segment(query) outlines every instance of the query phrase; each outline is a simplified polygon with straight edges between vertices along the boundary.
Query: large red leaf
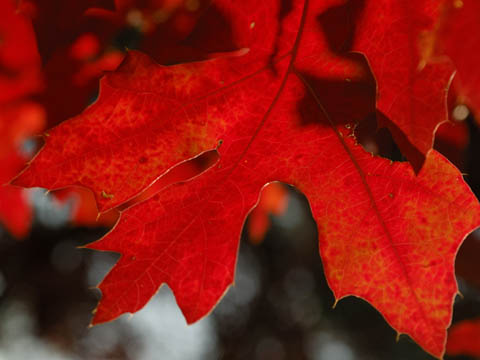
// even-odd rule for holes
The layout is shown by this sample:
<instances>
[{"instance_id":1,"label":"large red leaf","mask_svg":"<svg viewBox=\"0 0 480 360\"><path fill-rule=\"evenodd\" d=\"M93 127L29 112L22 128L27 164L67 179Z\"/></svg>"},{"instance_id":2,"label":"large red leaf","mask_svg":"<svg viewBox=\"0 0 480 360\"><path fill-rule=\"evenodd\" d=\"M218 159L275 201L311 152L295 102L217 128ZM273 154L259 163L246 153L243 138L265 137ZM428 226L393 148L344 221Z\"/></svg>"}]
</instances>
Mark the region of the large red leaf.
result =
<instances>
[{"instance_id":1,"label":"large red leaf","mask_svg":"<svg viewBox=\"0 0 480 360\"><path fill-rule=\"evenodd\" d=\"M356 54L341 58L329 52L316 17L334 2L293 2L291 8L279 6L277 0L260 3L253 1L216 1L223 14L231 19L238 48L249 48L230 57L169 67L157 65L140 53L131 52L119 70L103 79L99 101L81 115L68 121L49 132L46 145L27 170L17 180L18 184L54 188L76 183L92 187L102 210L115 206L137 193L178 162L207 150L216 149L221 157L216 165L191 181L171 186L157 196L124 211L117 226L102 239L88 246L94 249L120 252L122 257L100 286L103 297L93 320L93 324L111 320L126 312L139 311L164 282L171 287L188 322L196 321L209 312L232 282L241 228L247 214L257 201L260 190L265 183L278 180L293 184L306 194L319 227L320 248L328 281L337 299L350 295L360 296L375 306L398 332L407 333L427 351L438 357L443 355L447 327L450 323L453 298L457 290L453 270L454 256L464 236L480 223L480 207L459 172L439 154L430 152L418 178L407 163L396 163L372 156L356 143L353 132L354 125L374 110L375 87L362 55Z\"/></svg>"},{"instance_id":2,"label":"large red leaf","mask_svg":"<svg viewBox=\"0 0 480 360\"><path fill-rule=\"evenodd\" d=\"M438 125L448 119L446 98L448 86L453 73L453 66L448 62L427 63L424 52L426 35L433 30L441 11L442 0L401 1L379 0L351 0L352 5L363 7L357 23L353 49L364 53L367 57L377 80L378 88L377 107L390 119L384 125L388 126L400 148L417 171L425 159L425 155L433 146L434 133Z\"/></svg>"},{"instance_id":3,"label":"large red leaf","mask_svg":"<svg viewBox=\"0 0 480 360\"><path fill-rule=\"evenodd\" d=\"M108 321L125 312L134 312L141 309L164 281L171 287L189 323L207 314L232 282L239 237L244 218L257 199L257 191L265 181L280 180L292 183L302 190L310 200L315 219L319 225L321 252L330 286L338 299L348 295L360 296L375 306L398 332L409 334L428 351L441 357L445 340L445 330L450 321L453 298L457 290L453 270L454 256L467 230L479 223L479 207L455 168L434 152L417 179L407 164L391 164L386 160L373 158L350 140L343 142L331 134L331 130L318 128L316 135L309 129L281 127L284 138L276 134L283 112L274 113L262 129L262 135L242 157L240 148L222 151L219 166L191 183L175 186L149 201L124 212L118 226L103 239L89 246L94 249L121 252L123 257L99 287L104 295L92 323ZM272 156L258 159L259 152L270 148L273 140L276 145ZM237 166L232 160L239 160L243 163Z\"/></svg>"},{"instance_id":4,"label":"large red leaf","mask_svg":"<svg viewBox=\"0 0 480 360\"><path fill-rule=\"evenodd\" d=\"M169 168L180 161L216 147L219 139L228 123L214 120L223 118L222 110L207 114L210 121L208 127L204 126L206 106L217 98L221 99L225 96L220 92L217 96L203 97L206 92L216 92L218 87L227 89L243 78L267 72L271 65L271 57L275 47L278 27L274 18L268 17L269 9L261 8L250 16L236 17L237 28L248 29L247 33L238 32L238 43L240 48L246 45L255 46L246 56L231 58L222 58L207 62L194 63L174 68L164 67L152 77L153 72L158 66L148 58L137 53L128 57L118 71L103 78L98 101L79 116L51 130L46 138L46 145L29 168L16 180L16 184L26 186L41 186L49 188L59 188L69 185L83 185L92 188L101 211L117 206L143 189ZM243 112L251 112L258 107L266 109L268 105L263 98L263 89L257 88L258 100L246 102ZM265 21L249 29L256 16ZM288 49L282 50L283 61L280 65L284 67ZM294 37L288 33L289 42L282 47L291 46ZM173 120L186 117L190 118L189 122ZM189 89L201 86L200 90L194 92ZM179 143L175 137L180 135L183 141ZM264 43L271 44L264 49L260 45ZM233 99L237 95L232 93L228 95ZM165 84L159 89L158 83Z\"/></svg>"}]
</instances>

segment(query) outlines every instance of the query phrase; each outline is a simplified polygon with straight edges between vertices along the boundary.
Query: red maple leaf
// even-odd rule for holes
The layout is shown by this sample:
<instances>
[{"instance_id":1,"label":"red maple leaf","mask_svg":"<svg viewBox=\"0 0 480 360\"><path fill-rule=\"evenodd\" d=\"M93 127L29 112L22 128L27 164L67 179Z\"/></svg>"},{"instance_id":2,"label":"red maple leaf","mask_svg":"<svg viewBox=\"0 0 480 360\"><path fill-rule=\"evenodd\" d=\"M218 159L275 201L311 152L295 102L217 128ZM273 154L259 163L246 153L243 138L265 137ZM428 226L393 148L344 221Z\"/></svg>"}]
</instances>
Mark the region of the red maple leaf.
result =
<instances>
[{"instance_id":1,"label":"red maple leaf","mask_svg":"<svg viewBox=\"0 0 480 360\"><path fill-rule=\"evenodd\" d=\"M159 65L141 53L131 51L120 68L103 79L99 100L83 113L51 130L46 138L46 144L27 170L16 179L15 184L56 188L72 185L83 185L92 189L101 210L110 209L130 199L179 162L213 149L219 152L218 163L190 181L170 186L154 197L124 211L117 226L102 239L88 246L93 249L119 252L123 256L100 285L103 296L93 320L94 324L111 320L126 312L134 312L143 307L163 283L169 284L189 324L210 312L233 280L240 232L246 215L256 203L262 186L270 181L281 181L294 185L306 194L319 228L320 250L328 282L338 300L349 295L356 295L370 302L399 333L407 333L427 351L437 357L442 356L457 287L453 271L454 257L464 237L480 223L480 206L456 168L435 151L427 152L425 163L417 177L408 163L398 163L372 156L355 142L354 125L374 111L375 83L361 54L339 55L330 50L317 16L338 2L293 2L289 8L274 0L261 3L251 0L240 3L224 0L215 2L219 11L230 20L234 39L240 50L228 57L167 67Z\"/></svg>"}]
</instances>

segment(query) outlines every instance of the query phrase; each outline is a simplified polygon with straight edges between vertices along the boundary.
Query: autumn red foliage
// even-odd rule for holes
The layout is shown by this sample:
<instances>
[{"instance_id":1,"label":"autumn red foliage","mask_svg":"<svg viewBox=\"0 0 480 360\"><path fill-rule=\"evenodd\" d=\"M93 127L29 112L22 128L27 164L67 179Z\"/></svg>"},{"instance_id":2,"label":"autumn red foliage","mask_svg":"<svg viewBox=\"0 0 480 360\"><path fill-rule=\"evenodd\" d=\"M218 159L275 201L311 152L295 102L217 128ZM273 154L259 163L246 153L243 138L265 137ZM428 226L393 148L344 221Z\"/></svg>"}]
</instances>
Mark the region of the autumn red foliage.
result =
<instances>
[{"instance_id":1,"label":"autumn red foliage","mask_svg":"<svg viewBox=\"0 0 480 360\"><path fill-rule=\"evenodd\" d=\"M466 320L455 325L449 330L449 336L447 344L447 353L451 355L459 355L463 354L478 357L480 356L480 344L478 341L480 334L480 323L478 319Z\"/></svg>"},{"instance_id":2,"label":"autumn red foliage","mask_svg":"<svg viewBox=\"0 0 480 360\"><path fill-rule=\"evenodd\" d=\"M379 311L398 334L407 334L432 356L443 358L457 289L453 263L465 237L480 225L480 205L459 171L469 129L449 116L458 104L467 104L478 118L480 87L477 62L478 36L465 38L465 33L479 31L478 3L473 0L423 0L419 1L353 0L184 1L150 0L82 1L0 0L0 180L12 182L0 190L0 220L18 238L27 234L32 215L21 187L46 187L61 201L74 196L78 199L72 221L80 225L116 224L108 234L86 248L121 253L121 258L99 285L102 295L91 324L103 323L142 309L163 283L171 288L188 324L207 316L234 281L240 236L247 214L252 241L259 243L268 229L269 215L283 213L289 197L281 182L293 185L306 196L318 228L319 251L329 285L337 301L351 295L364 299ZM382 127L387 127L406 162L395 161L382 157L381 145L368 149ZM22 145L28 137L43 132L44 145L24 169ZM462 330L453 328L447 349L460 349L455 336ZM133 38L130 44L118 44L120 32L124 38ZM365 127L367 119L376 120L378 127ZM443 155L433 149L434 139ZM131 43L136 50L125 50Z\"/></svg>"}]
</instances>

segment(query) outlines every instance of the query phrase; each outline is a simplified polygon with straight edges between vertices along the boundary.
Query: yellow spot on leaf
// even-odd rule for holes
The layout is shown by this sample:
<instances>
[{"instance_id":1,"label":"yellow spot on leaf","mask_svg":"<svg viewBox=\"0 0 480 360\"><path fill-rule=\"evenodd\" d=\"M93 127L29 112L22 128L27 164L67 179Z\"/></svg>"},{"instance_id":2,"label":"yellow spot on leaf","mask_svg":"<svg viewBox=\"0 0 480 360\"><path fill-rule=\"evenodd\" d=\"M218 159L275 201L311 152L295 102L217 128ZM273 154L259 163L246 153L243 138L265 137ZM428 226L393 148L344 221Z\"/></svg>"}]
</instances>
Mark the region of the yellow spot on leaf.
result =
<instances>
[{"instance_id":1,"label":"yellow spot on leaf","mask_svg":"<svg viewBox=\"0 0 480 360\"><path fill-rule=\"evenodd\" d=\"M102 190L101 195L103 198L107 199L111 199L115 196L113 194L109 194Z\"/></svg>"}]
</instances>

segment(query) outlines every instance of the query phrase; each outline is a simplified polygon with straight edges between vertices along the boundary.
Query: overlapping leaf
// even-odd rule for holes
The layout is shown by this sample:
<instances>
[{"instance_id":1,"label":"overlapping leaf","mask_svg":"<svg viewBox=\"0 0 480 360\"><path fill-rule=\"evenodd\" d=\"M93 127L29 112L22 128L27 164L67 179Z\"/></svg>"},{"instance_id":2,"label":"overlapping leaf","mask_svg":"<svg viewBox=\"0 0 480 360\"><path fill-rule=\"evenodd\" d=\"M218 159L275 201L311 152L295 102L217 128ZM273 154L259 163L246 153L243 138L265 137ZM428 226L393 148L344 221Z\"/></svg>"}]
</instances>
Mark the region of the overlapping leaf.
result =
<instances>
[{"instance_id":1,"label":"overlapping leaf","mask_svg":"<svg viewBox=\"0 0 480 360\"><path fill-rule=\"evenodd\" d=\"M377 0L350 0L352 11L361 11L356 27L352 48L366 55L374 73L378 84L378 94L377 107L389 118L386 124L403 153L417 170L422 166L426 154L433 146L434 133L438 125L448 119L446 103L447 91L454 69L448 61L428 63L428 56L425 52L429 47L428 35L434 28L441 10L442 0L401 1Z\"/></svg>"},{"instance_id":2,"label":"overlapping leaf","mask_svg":"<svg viewBox=\"0 0 480 360\"><path fill-rule=\"evenodd\" d=\"M375 109L375 84L363 58L360 54L338 55L330 51L317 17L337 2L311 2L245 1L241 3L223 0L215 2L220 12L231 21L232 37L240 49L229 57L168 67L158 65L140 53L131 51L119 70L103 79L99 100L82 114L49 131L44 148L29 167L17 180L17 184L55 188L75 184L85 185L92 189L102 210L117 206L138 193L175 164L208 150L217 149L219 161L206 172L191 181L171 186L156 196L124 211L116 228L89 248L120 252L122 257L100 286L103 296L93 320L94 324L111 320L126 312L139 311L164 282L170 286L188 322L194 322L210 311L233 281L240 233L245 217L257 201L261 187L270 181L282 181L294 185L306 194L319 228L320 249L328 281L337 299L350 295L360 296L370 302L399 333L407 333L427 351L438 357L442 356L456 288L453 265L456 252L466 234L480 224L480 207L459 172L439 154L427 151L425 163L417 177L408 163L395 163L371 155L355 142L353 127Z\"/></svg>"},{"instance_id":3,"label":"overlapping leaf","mask_svg":"<svg viewBox=\"0 0 480 360\"><path fill-rule=\"evenodd\" d=\"M435 37L437 56L446 55L452 60L457 71L453 84L460 98L460 102L467 103L475 113L477 120L480 115L480 98L479 94L480 74L478 66L480 59L478 51L474 51L480 44L479 37L472 34L478 34L480 30L480 2L473 0L464 0L460 1L445 1L442 15L438 22Z\"/></svg>"}]
</instances>

